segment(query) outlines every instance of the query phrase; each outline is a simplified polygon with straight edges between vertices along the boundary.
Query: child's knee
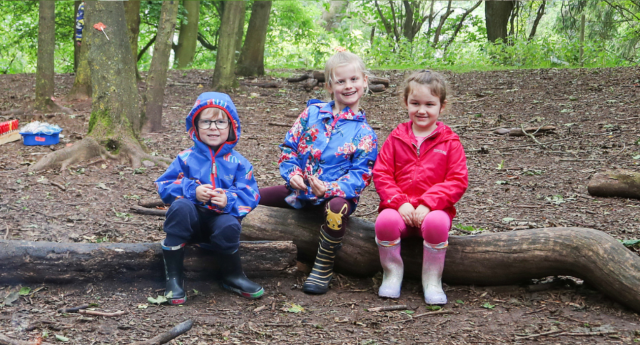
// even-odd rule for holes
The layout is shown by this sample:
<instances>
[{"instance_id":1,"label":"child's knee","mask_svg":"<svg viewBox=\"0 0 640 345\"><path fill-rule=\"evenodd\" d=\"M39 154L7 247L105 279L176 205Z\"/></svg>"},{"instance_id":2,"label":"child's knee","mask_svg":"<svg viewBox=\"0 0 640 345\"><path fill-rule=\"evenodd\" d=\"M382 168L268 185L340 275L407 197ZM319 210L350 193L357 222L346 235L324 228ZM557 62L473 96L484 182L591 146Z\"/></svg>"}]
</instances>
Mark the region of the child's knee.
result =
<instances>
[{"instance_id":1,"label":"child's knee","mask_svg":"<svg viewBox=\"0 0 640 345\"><path fill-rule=\"evenodd\" d=\"M401 230L405 225L403 220L398 211L391 209L384 209L378 216L375 222L375 228L376 236L379 240L384 241L392 241L398 239L401 235Z\"/></svg>"},{"instance_id":2,"label":"child's knee","mask_svg":"<svg viewBox=\"0 0 640 345\"><path fill-rule=\"evenodd\" d=\"M188 199L183 198L174 201L169 208L166 215L167 218L172 217L178 217L182 218L186 216L191 213L195 213L196 211L195 205Z\"/></svg>"},{"instance_id":3,"label":"child's knee","mask_svg":"<svg viewBox=\"0 0 640 345\"><path fill-rule=\"evenodd\" d=\"M236 251L239 246L241 229L241 225L235 217L227 215L222 223L223 224L217 224L215 231L210 238L210 242L216 251L223 253L230 254Z\"/></svg>"},{"instance_id":4,"label":"child's knee","mask_svg":"<svg viewBox=\"0 0 640 345\"><path fill-rule=\"evenodd\" d=\"M449 216L446 212L439 210L429 212L423 221L421 227L423 238L427 243L436 244L446 242L448 238L448 233L451 227L451 220Z\"/></svg>"},{"instance_id":5,"label":"child's knee","mask_svg":"<svg viewBox=\"0 0 640 345\"><path fill-rule=\"evenodd\" d=\"M344 229L344 223L348 217L350 213L351 209L350 205L348 201L342 198L333 198L328 202L326 207L325 214L326 225L329 229L337 231Z\"/></svg>"}]
</instances>

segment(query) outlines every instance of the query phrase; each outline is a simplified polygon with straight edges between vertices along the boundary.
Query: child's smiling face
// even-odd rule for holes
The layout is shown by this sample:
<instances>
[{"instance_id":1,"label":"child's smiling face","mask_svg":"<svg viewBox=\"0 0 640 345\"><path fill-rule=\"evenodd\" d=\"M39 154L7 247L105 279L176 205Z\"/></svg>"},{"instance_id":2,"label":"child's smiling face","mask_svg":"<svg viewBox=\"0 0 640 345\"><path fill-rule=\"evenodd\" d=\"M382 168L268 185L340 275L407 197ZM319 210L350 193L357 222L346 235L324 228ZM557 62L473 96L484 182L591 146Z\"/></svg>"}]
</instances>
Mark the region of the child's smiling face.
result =
<instances>
[{"instance_id":1,"label":"child's smiling face","mask_svg":"<svg viewBox=\"0 0 640 345\"><path fill-rule=\"evenodd\" d=\"M343 107L348 107L356 113L359 109L359 102L364 93L368 80L367 76L353 63L336 67L333 72L331 85L327 84L327 89L333 96L338 112L345 108Z\"/></svg>"},{"instance_id":2,"label":"child's smiling face","mask_svg":"<svg viewBox=\"0 0 640 345\"><path fill-rule=\"evenodd\" d=\"M416 136L426 136L435 130L437 121L439 117L440 113L446 102L442 103L441 102L439 97L432 94L429 86L420 84L414 84L407 99L407 107L410 119L412 122L412 128Z\"/></svg>"},{"instance_id":3,"label":"child's smiling face","mask_svg":"<svg viewBox=\"0 0 640 345\"><path fill-rule=\"evenodd\" d=\"M199 117L197 125L199 138L204 143L211 147L215 147L219 146L228 140L229 134L231 127L229 119L225 113L219 110L215 111L211 107L202 111ZM223 129L218 129L218 127L226 127ZM205 127L210 126L209 129Z\"/></svg>"}]
</instances>

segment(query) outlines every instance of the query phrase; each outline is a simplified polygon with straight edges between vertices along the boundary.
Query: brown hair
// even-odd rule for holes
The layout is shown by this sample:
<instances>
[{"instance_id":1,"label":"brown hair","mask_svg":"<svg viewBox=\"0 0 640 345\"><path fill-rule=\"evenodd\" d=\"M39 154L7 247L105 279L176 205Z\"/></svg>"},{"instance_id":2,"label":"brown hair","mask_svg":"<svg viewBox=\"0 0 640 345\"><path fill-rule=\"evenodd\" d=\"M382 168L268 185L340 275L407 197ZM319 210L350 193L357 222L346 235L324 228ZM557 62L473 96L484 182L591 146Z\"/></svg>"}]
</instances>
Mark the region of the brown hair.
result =
<instances>
[{"instance_id":1,"label":"brown hair","mask_svg":"<svg viewBox=\"0 0 640 345\"><path fill-rule=\"evenodd\" d=\"M405 81L405 86L402 95L405 106L407 104L409 95L416 84L427 86L430 90L432 95L439 97L441 105L446 101L447 87L444 77L439 73L428 70L423 70L418 72L415 72L408 77Z\"/></svg>"},{"instance_id":2,"label":"brown hair","mask_svg":"<svg viewBox=\"0 0 640 345\"><path fill-rule=\"evenodd\" d=\"M367 77L369 74L362 59L355 54L347 51L339 51L331 57L326 63L324 72L325 80L325 87L329 87L332 86L334 72L336 68L342 66L352 64ZM365 95L368 90L368 84L365 90ZM330 94L331 98L333 99L333 94Z\"/></svg>"}]
</instances>

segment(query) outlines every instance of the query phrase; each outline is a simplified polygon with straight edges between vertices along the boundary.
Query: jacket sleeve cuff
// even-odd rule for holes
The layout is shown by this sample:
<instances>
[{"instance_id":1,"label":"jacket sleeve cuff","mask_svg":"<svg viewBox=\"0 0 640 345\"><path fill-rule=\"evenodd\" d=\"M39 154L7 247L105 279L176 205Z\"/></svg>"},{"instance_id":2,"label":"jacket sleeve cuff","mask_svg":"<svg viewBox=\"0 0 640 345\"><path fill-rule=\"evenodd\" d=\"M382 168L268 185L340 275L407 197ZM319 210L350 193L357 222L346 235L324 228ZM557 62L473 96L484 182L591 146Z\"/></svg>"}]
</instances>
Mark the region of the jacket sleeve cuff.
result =
<instances>
[{"instance_id":1,"label":"jacket sleeve cuff","mask_svg":"<svg viewBox=\"0 0 640 345\"><path fill-rule=\"evenodd\" d=\"M190 200L195 203L198 203L198 201L196 197L196 189L198 185L195 182L194 184L191 180L192 183L189 183L186 187L184 193L184 197Z\"/></svg>"},{"instance_id":2,"label":"jacket sleeve cuff","mask_svg":"<svg viewBox=\"0 0 640 345\"><path fill-rule=\"evenodd\" d=\"M410 201L409 197L405 194L398 194L396 195L391 197L386 200L383 201L383 205L388 208L392 208L396 210L398 210L403 204L407 203L411 202Z\"/></svg>"},{"instance_id":3,"label":"jacket sleeve cuff","mask_svg":"<svg viewBox=\"0 0 640 345\"><path fill-rule=\"evenodd\" d=\"M221 210L225 213L231 213L231 211L235 205L236 204L237 196L233 193L228 190L224 190L227 198L227 203L225 207Z\"/></svg>"}]
</instances>

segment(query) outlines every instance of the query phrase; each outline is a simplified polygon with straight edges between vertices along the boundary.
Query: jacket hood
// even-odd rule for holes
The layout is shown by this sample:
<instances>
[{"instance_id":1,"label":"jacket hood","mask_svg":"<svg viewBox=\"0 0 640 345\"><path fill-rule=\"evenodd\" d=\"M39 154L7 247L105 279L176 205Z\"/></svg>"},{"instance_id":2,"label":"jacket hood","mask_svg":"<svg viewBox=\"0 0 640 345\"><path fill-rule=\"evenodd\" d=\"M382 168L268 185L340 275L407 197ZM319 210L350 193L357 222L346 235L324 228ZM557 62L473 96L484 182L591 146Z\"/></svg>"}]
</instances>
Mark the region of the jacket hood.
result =
<instances>
[{"instance_id":1,"label":"jacket hood","mask_svg":"<svg viewBox=\"0 0 640 345\"><path fill-rule=\"evenodd\" d=\"M412 129L412 121L399 124L392 132L391 135L395 136L410 144L417 143L417 139L416 139ZM459 136L448 126L441 122L437 122L437 129L429 136L433 136L434 140L438 142L441 142L449 140L455 140L460 141Z\"/></svg>"},{"instance_id":2,"label":"jacket hood","mask_svg":"<svg viewBox=\"0 0 640 345\"><path fill-rule=\"evenodd\" d=\"M232 141L227 141L221 145L215 153L216 156L228 153L234 148L239 140L241 133L241 129L240 120L235 106L232 100L227 94L215 92L205 92L198 97L192 109L186 117L186 131L194 142L197 149L208 152L210 147L200 140L195 122L195 119L200 112L207 108L217 108L225 112L231 121L231 129L235 134L235 138L232 138L231 131L229 136Z\"/></svg>"}]
</instances>

